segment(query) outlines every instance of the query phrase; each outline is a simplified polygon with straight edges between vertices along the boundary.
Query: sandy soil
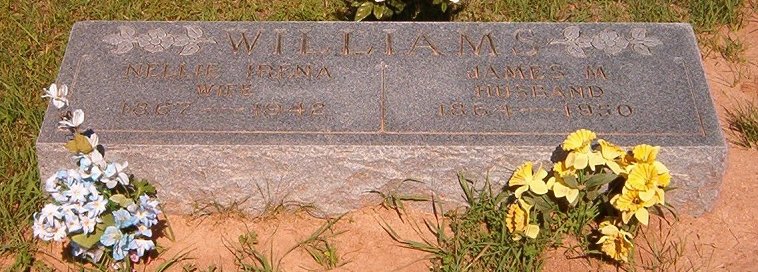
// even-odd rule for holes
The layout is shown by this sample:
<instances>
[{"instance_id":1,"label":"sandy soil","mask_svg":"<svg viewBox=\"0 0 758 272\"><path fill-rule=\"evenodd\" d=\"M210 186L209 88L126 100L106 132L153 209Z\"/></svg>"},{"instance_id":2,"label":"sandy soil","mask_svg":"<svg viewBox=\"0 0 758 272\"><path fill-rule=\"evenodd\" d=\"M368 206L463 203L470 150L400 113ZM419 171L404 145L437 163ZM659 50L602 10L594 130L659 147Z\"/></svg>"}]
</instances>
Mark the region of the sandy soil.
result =
<instances>
[{"instance_id":1,"label":"sandy soil","mask_svg":"<svg viewBox=\"0 0 758 272\"><path fill-rule=\"evenodd\" d=\"M647 239L637 238L638 247L642 253L640 264L641 270L653 270L654 256L646 252L645 240L658 247L673 246L681 253L671 255L656 271L758 271L758 222L754 218L758 213L758 202L752 198L758 191L753 183L758 182L758 150L748 150L730 142L727 168L720 195L713 211L698 218L680 214L680 220L671 225L655 219L646 235ZM188 263L194 263L201 269L213 264L227 272L237 269L228 247L238 245L237 237L249 230L256 230L261 241L259 249L267 253L273 249L275 259L279 259L288 248L308 236L326 222L303 213L277 215L274 219L260 220L214 216L194 220L187 216L167 216L176 238L174 242L162 237L158 242L167 248L166 252L149 264L138 267L140 271L153 271L157 265L181 252L190 250ZM425 271L429 264L424 253L403 248L393 241L381 227L382 222L389 223L401 236L417 240L429 232L418 233L408 224L404 224L394 212L378 207L369 207L348 214L336 224L335 230L345 232L334 237L334 241L344 263L337 271ZM732 108L736 101L757 101L758 94L758 18L752 17L747 27L733 35L749 45L746 57L749 63L741 65L729 64L714 51L705 57L705 68L724 131L732 138L725 122L725 109ZM618 269L598 262L575 258L563 248L546 253L546 271L614 271ZM306 271L319 270L319 266L303 251L297 250L285 256L281 263L285 271ZM53 246L43 246L39 255L62 271L69 270L59 259L61 248ZM412 221L432 218L430 214L411 210L406 219ZM737 72L744 74L740 81L734 82Z\"/></svg>"}]
</instances>

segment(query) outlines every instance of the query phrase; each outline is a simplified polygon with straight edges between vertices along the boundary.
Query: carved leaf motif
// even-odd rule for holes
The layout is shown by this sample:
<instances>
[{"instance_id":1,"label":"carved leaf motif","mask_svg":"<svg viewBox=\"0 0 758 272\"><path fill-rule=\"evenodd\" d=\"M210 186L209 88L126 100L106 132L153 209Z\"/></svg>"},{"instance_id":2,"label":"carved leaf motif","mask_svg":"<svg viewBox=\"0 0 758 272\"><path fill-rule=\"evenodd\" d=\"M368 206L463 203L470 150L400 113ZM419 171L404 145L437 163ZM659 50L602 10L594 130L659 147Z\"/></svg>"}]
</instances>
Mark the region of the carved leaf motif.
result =
<instances>
[{"instance_id":1,"label":"carved leaf motif","mask_svg":"<svg viewBox=\"0 0 758 272\"><path fill-rule=\"evenodd\" d=\"M581 47L574 45L567 45L566 49L569 54L575 57L581 58L585 58L586 56L583 49Z\"/></svg>"},{"instance_id":2,"label":"carved leaf motif","mask_svg":"<svg viewBox=\"0 0 758 272\"><path fill-rule=\"evenodd\" d=\"M643 55L648 55L648 56L652 55L652 54L648 47L643 44L634 44L632 48L636 52Z\"/></svg>"},{"instance_id":3,"label":"carved leaf motif","mask_svg":"<svg viewBox=\"0 0 758 272\"><path fill-rule=\"evenodd\" d=\"M185 46L190 43L190 39L188 36L184 35L178 35L174 37L174 41L173 45L178 46Z\"/></svg>"},{"instance_id":4,"label":"carved leaf motif","mask_svg":"<svg viewBox=\"0 0 758 272\"><path fill-rule=\"evenodd\" d=\"M133 49L134 46L132 42L125 42L117 44L116 49L115 49L110 52L117 54L123 54L128 52Z\"/></svg>"},{"instance_id":5,"label":"carved leaf motif","mask_svg":"<svg viewBox=\"0 0 758 272\"><path fill-rule=\"evenodd\" d=\"M576 42L577 46L582 47L580 48L584 48L591 47L592 46L591 41L591 39L581 38L579 39L577 39Z\"/></svg>"},{"instance_id":6,"label":"carved leaf motif","mask_svg":"<svg viewBox=\"0 0 758 272\"><path fill-rule=\"evenodd\" d=\"M565 38L568 40L572 40L577 39L580 35L580 31L579 27L575 26L570 26L566 28L565 28L563 33Z\"/></svg>"},{"instance_id":7,"label":"carved leaf motif","mask_svg":"<svg viewBox=\"0 0 758 272\"><path fill-rule=\"evenodd\" d=\"M192 55L198 52L200 49L199 45L197 43L193 43L191 44L187 44L189 45L183 47L183 48L179 54L183 56Z\"/></svg>"},{"instance_id":8,"label":"carved leaf motif","mask_svg":"<svg viewBox=\"0 0 758 272\"><path fill-rule=\"evenodd\" d=\"M187 30L187 36L191 38L196 39L200 38L203 34L203 32L201 29L194 26L185 26L185 27Z\"/></svg>"},{"instance_id":9,"label":"carved leaf motif","mask_svg":"<svg viewBox=\"0 0 758 272\"><path fill-rule=\"evenodd\" d=\"M662 45L662 43L659 39L655 38L646 38L640 42L643 44L649 47L653 47L657 46Z\"/></svg>"}]
</instances>

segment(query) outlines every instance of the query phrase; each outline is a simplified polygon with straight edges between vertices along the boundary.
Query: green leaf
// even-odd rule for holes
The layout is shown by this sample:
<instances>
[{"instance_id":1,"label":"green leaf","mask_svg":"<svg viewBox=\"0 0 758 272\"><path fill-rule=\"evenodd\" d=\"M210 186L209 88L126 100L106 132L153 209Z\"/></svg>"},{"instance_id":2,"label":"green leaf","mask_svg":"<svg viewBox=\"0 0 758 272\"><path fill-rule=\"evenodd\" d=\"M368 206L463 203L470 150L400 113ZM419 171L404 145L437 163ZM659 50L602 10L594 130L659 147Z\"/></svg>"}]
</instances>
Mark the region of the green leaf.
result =
<instances>
[{"instance_id":1,"label":"green leaf","mask_svg":"<svg viewBox=\"0 0 758 272\"><path fill-rule=\"evenodd\" d=\"M374 7L374 6L373 2L369 1L367 1L360 5L358 9L357 10L355 17L355 21L361 21L363 20L370 15Z\"/></svg>"},{"instance_id":2,"label":"green leaf","mask_svg":"<svg viewBox=\"0 0 758 272\"><path fill-rule=\"evenodd\" d=\"M459 184L464 192L464 193L466 200L469 204L469 205L473 206L475 202L475 198L468 182L462 173L458 173Z\"/></svg>"},{"instance_id":3,"label":"green leaf","mask_svg":"<svg viewBox=\"0 0 758 272\"><path fill-rule=\"evenodd\" d=\"M447 4L446 2L442 2L440 7L442 12L445 13L447 9Z\"/></svg>"},{"instance_id":4,"label":"green leaf","mask_svg":"<svg viewBox=\"0 0 758 272\"><path fill-rule=\"evenodd\" d=\"M84 248L89 249L98 243L106 228L114 225L114 219L112 214L106 214L101 217L102 222L97 224L94 231L89 234L79 234L71 236L71 240L80 246Z\"/></svg>"},{"instance_id":5,"label":"green leaf","mask_svg":"<svg viewBox=\"0 0 758 272\"><path fill-rule=\"evenodd\" d=\"M136 189L137 194L133 197L137 198L143 194L146 194L150 196L154 196L156 194L156 190L155 187L146 180L145 180L139 179L141 180L137 180L133 181L133 184Z\"/></svg>"},{"instance_id":6,"label":"green leaf","mask_svg":"<svg viewBox=\"0 0 758 272\"><path fill-rule=\"evenodd\" d=\"M607 184L614 180L618 177L618 175L610 173L605 173L601 174L596 174L591 176L586 182L586 187L590 188L597 187Z\"/></svg>"},{"instance_id":7,"label":"green leaf","mask_svg":"<svg viewBox=\"0 0 758 272\"><path fill-rule=\"evenodd\" d=\"M108 199L111 201L119 204L120 206L125 208L132 204L134 204L134 201L130 198L129 198L122 194L117 194L112 196Z\"/></svg>"},{"instance_id":8,"label":"green leaf","mask_svg":"<svg viewBox=\"0 0 758 272\"><path fill-rule=\"evenodd\" d=\"M392 17L394 13L392 9L388 8L386 8L384 12L385 18L390 18Z\"/></svg>"},{"instance_id":9,"label":"green leaf","mask_svg":"<svg viewBox=\"0 0 758 272\"><path fill-rule=\"evenodd\" d=\"M586 194L588 200L592 201L593 200L598 197L599 193L598 190L588 190ZM577 199L579 199L578 197Z\"/></svg>"},{"instance_id":10,"label":"green leaf","mask_svg":"<svg viewBox=\"0 0 758 272\"><path fill-rule=\"evenodd\" d=\"M577 181L575 176L571 175L567 175L569 176L564 176L563 179L564 183L570 188L575 189L579 188L579 185Z\"/></svg>"},{"instance_id":11,"label":"green leaf","mask_svg":"<svg viewBox=\"0 0 758 272\"><path fill-rule=\"evenodd\" d=\"M389 5L393 7L400 13L405 9L406 5L405 1L389 1Z\"/></svg>"},{"instance_id":12,"label":"green leaf","mask_svg":"<svg viewBox=\"0 0 758 272\"><path fill-rule=\"evenodd\" d=\"M523 193L525 194L522 194L521 199L522 200L529 205L533 206L535 205L535 201L534 197L533 197L527 193Z\"/></svg>"},{"instance_id":13,"label":"green leaf","mask_svg":"<svg viewBox=\"0 0 758 272\"><path fill-rule=\"evenodd\" d=\"M79 133L75 134L73 139L69 141L65 144L65 148L67 149L72 153L79 153L88 154L94 150L90 144L86 136Z\"/></svg>"},{"instance_id":14,"label":"green leaf","mask_svg":"<svg viewBox=\"0 0 758 272\"><path fill-rule=\"evenodd\" d=\"M534 199L534 204L536 209L540 211L545 212L549 211L553 208L548 204L547 200L544 195L540 197Z\"/></svg>"},{"instance_id":15,"label":"green leaf","mask_svg":"<svg viewBox=\"0 0 758 272\"><path fill-rule=\"evenodd\" d=\"M376 18L380 20L384 17L385 11L389 9L382 5L375 5L373 9L373 13Z\"/></svg>"}]
</instances>

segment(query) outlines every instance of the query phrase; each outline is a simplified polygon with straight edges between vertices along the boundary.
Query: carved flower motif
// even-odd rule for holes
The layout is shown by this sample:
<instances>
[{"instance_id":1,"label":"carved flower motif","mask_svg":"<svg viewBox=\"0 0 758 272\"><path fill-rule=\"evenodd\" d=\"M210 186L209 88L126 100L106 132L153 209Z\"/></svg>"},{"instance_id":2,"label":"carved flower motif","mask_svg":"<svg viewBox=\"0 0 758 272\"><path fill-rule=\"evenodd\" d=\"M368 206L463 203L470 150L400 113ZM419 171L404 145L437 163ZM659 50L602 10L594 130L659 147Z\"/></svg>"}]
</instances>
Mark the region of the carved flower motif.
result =
<instances>
[{"instance_id":1,"label":"carved flower motif","mask_svg":"<svg viewBox=\"0 0 758 272\"><path fill-rule=\"evenodd\" d=\"M620 36L614 31L610 31L606 29L594 36L591 43L596 48L604 51L609 54L614 55L619 53L628 46L629 42L624 38Z\"/></svg>"},{"instance_id":2,"label":"carved flower motif","mask_svg":"<svg viewBox=\"0 0 758 272\"><path fill-rule=\"evenodd\" d=\"M565 39L553 41L549 44L561 44L566 46L567 52L573 56L585 59L586 55L583 49L584 48L592 47L591 40L585 37L581 37L581 32L579 27L575 26L570 26L564 29L563 34Z\"/></svg>"},{"instance_id":3,"label":"carved flower motif","mask_svg":"<svg viewBox=\"0 0 758 272\"><path fill-rule=\"evenodd\" d=\"M127 26L119 26L119 33L116 33L108 35L103 38L103 41L117 47L110 52L117 54L123 54L132 50L137 39L134 35L135 35L136 31L134 28Z\"/></svg>"},{"instance_id":4,"label":"carved flower motif","mask_svg":"<svg viewBox=\"0 0 758 272\"><path fill-rule=\"evenodd\" d=\"M650 47L655 47L663 44L658 38L652 37L648 37L645 29L641 28L633 28L630 33L632 38L629 43L632 45L632 49L636 52L643 55L652 55L651 50L650 52Z\"/></svg>"},{"instance_id":5,"label":"carved flower motif","mask_svg":"<svg viewBox=\"0 0 758 272\"><path fill-rule=\"evenodd\" d=\"M103 42L116 46L111 52L115 54L123 54L128 52L133 49L135 44L147 51L152 53L161 52L168 49L173 46L182 48L179 54L183 56L196 54L200 49L200 44L207 43L215 44L216 42L211 38L203 37L203 30L195 26L184 26L187 31L187 34L174 34L168 33L160 28L150 30L146 33L135 37L136 31L134 28L126 26L119 26L120 33L111 34L104 37Z\"/></svg>"},{"instance_id":6,"label":"carved flower motif","mask_svg":"<svg viewBox=\"0 0 758 272\"><path fill-rule=\"evenodd\" d=\"M142 48L151 53L160 52L172 46L174 39L172 35L168 35L163 29L160 28L148 31L147 34L143 34L138 37L138 43Z\"/></svg>"}]
</instances>

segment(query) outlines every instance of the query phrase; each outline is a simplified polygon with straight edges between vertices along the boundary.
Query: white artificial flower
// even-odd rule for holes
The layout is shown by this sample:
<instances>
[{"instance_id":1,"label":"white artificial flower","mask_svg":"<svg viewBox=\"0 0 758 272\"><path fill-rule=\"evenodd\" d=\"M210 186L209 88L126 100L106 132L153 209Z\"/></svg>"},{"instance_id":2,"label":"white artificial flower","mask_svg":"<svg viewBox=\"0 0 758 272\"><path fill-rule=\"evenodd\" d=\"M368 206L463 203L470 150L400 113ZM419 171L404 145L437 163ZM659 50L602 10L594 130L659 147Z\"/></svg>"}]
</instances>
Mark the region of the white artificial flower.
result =
<instances>
[{"instance_id":1,"label":"white artificial flower","mask_svg":"<svg viewBox=\"0 0 758 272\"><path fill-rule=\"evenodd\" d=\"M105 168L107 163L106 162L103 156L99 151L95 150L87 155L89 155L89 158L93 164L97 166L101 169Z\"/></svg>"},{"instance_id":2,"label":"white artificial flower","mask_svg":"<svg viewBox=\"0 0 758 272\"><path fill-rule=\"evenodd\" d=\"M39 217L40 214L35 213L34 216L33 231L33 235L44 241L48 241L52 240L53 234L50 227L46 224L42 221L44 221L40 215Z\"/></svg>"},{"instance_id":3,"label":"white artificial flower","mask_svg":"<svg viewBox=\"0 0 758 272\"><path fill-rule=\"evenodd\" d=\"M84 215L79 217L81 224L81 228L85 234L86 234L94 232L97 222L97 217L93 214L89 214L91 215Z\"/></svg>"},{"instance_id":4,"label":"white artificial flower","mask_svg":"<svg viewBox=\"0 0 758 272\"><path fill-rule=\"evenodd\" d=\"M57 242L59 242L63 240L66 236L66 229L60 221L55 221L55 222L52 228L53 231L51 231L53 234L52 239Z\"/></svg>"},{"instance_id":5,"label":"white artificial flower","mask_svg":"<svg viewBox=\"0 0 758 272\"><path fill-rule=\"evenodd\" d=\"M54 193L59 192L60 188L59 184L58 186L58 181L59 177L57 173L46 180L45 185L45 191L49 193Z\"/></svg>"},{"instance_id":6,"label":"white artificial flower","mask_svg":"<svg viewBox=\"0 0 758 272\"><path fill-rule=\"evenodd\" d=\"M66 96L68 92L68 88L65 84L60 86L60 88L54 83L49 86L49 88L45 89L45 94L41 97L47 97L51 98L54 106L59 109L67 105L68 103Z\"/></svg>"},{"instance_id":7,"label":"white artificial flower","mask_svg":"<svg viewBox=\"0 0 758 272\"><path fill-rule=\"evenodd\" d=\"M102 195L97 194L93 194L90 198L90 202L87 203L84 207L87 211L90 216L98 216L103 212L106 210L106 206L108 202Z\"/></svg>"},{"instance_id":8,"label":"white artificial flower","mask_svg":"<svg viewBox=\"0 0 758 272\"><path fill-rule=\"evenodd\" d=\"M56 218L58 219L62 218L63 214L60 211L60 207L56 205L52 204L46 204L41 211L39 215L41 219L45 219L43 220L49 224L49 223L54 222Z\"/></svg>"},{"instance_id":9,"label":"white artificial flower","mask_svg":"<svg viewBox=\"0 0 758 272\"><path fill-rule=\"evenodd\" d=\"M71 213L67 213L65 217L64 224L65 222L66 228L68 233L72 233L77 232L82 230L82 226L80 222L79 217L75 214Z\"/></svg>"},{"instance_id":10,"label":"white artificial flower","mask_svg":"<svg viewBox=\"0 0 758 272\"><path fill-rule=\"evenodd\" d=\"M95 148L99 143L99 138L96 133L92 133L87 139L92 147Z\"/></svg>"},{"instance_id":11,"label":"white artificial flower","mask_svg":"<svg viewBox=\"0 0 758 272\"><path fill-rule=\"evenodd\" d=\"M385 1L386 0L373 0L377 3L381 3Z\"/></svg>"},{"instance_id":12,"label":"white artificial flower","mask_svg":"<svg viewBox=\"0 0 758 272\"><path fill-rule=\"evenodd\" d=\"M460 1L461 0L450 0L451 3L458 4Z\"/></svg>"},{"instance_id":13,"label":"white artificial flower","mask_svg":"<svg viewBox=\"0 0 758 272\"><path fill-rule=\"evenodd\" d=\"M120 164L115 162L108 164L104 172L104 177L100 180L107 185L105 186L110 189L114 188L118 183L125 185L129 185L129 178L127 174L122 171L128 166L128 162L124 162L124 164Z\"/></svg>"},{"instance_id":14,"label":"white artificial flower","mask_svg":"<svg viewBox=\"0 0 758 272\"><path fill-rule=\"evenodd\" d=\"M84 119L84 114L82 110L78 109L73 112L72 118L71 116L70 120L66 119L63 120L58 122L58 127L62 129L68 129L77 128L83 123Z\"/></svg>"},{"instance_id":15,"label":"white artificial flower","mask_svg":"<svg viewBox=\"0 0 758 272\"><path fill-rule=\"evenodd\" d=\"M90 191L80 182L78 182L71 185L68 190L64 191L62 195L69 197L71 201L80 202L78 203L85 202L87 198L87 197L90 193Z\"/></svg>"}]
</instances>

